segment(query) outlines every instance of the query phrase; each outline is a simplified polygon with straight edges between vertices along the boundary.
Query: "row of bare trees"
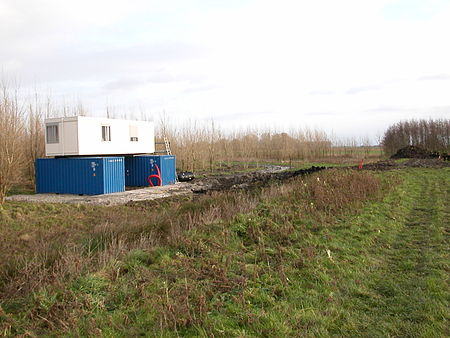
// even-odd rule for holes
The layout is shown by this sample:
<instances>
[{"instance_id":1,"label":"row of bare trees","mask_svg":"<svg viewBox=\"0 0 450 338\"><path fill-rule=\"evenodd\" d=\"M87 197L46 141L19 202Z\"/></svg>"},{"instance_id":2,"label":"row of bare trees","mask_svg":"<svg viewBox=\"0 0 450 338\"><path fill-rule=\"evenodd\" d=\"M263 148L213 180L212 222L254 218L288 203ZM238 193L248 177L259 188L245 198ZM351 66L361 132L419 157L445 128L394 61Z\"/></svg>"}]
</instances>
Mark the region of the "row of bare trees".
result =
<instances>
[{"instance_id":1,"label":"row of bare trees","mask_svg":"<svg viewBox=\"0 0 450 338\"><path fill-rule=\"evenodd\" d=\"M419 146L431 151L445 152L449 152L450 148L450 119L430 119L428 120L423 119L419 120L401 121L389 127L385 133L382 142L384 152L388 155L394 154L397 150L410 145Z\"/></svg>"},{"instance_id":2,"label":"row of bare trees","mask_svg":"<svg viewBox=\"0 0 450 338\"><path fill-rule=\"evenodd\" d=\"M228 167L239 160L247 167L251 161L256 165L264 161L286 162L300 160L316 160L334 157L362 157L361 152L355 153L355 149L364 149L367 156L371 148L367 140L359 142L353 140L339 144L322 131L309 129L298 129L287 132L272 130L243 129L239 130L226 130L218 126L214 121L202 122L189 120L183 123L171 124L166 117L161 117L156 127L157 137L161 139L164 134L171 140L172 152L177 155L177 167L182 170L211 170L218 167ZM7 191L16 183L34 183L35 159L44 156L44 121L46 117L80 115L87 115L83 105L77 104L71 108L66 105L56 105L48 98L36 94L25 96L14 87L1 84L0 101L0 205L4 200ZM117 116L107 110L108 118ZM139 119L147 119L142 113ZM128 118L121 114L120 118Z\"/></svg>"},{"instance_id":3,"label":"row of bare trees","mask_svg":"<svg viewBox=\"0 0 450 338\"><path fill-rule=\"evenodd\" d=\"M293 129L288 132L273 130L261 129L225 130L217 126L216 122L212 121L201 123L197 121L188 121L184 123L171 124L165 119L161 119L156 129L157 133L157 140L162 141L164 133L171 142L172 152L177 155L177 166L182 170L211 170L215 167L228 167L234 162L242 162L245 167L251 162L256 165L264 161L288 162L293 161L315 161L333 158L358 158L369 157L374 148L369 139L365 138L361 140L336 140L329 137L325 132L315 129Z\"/></svg>"},{"instance_id":4,"label":"row of bare trees","mask_svg":"<svg viewBox=\"0 0 450 338\"><path fill-rule=\"evenodd\" d=\"M216 165L223 166L230 166L233 161L257 162L264 161L283 161L323 158L329 156L332 152L332 143L325 133L314 131L297 131L291 134L285 132L267 131L261 131L248 129L239 131L224 131L213 122L202 124L190 121L184 125L175 127L156 128L159 130L165 130L168 137L171 141L172 150L177 156L178 165L182 170L211 169Z\"/></svg>"},{"instance_id":5,"label":"row of bare trees","mask_svg":"<svg viewBox=\"0 0 450 338\"><path fill-rule=\"evenodd\" d=\"M4 200L7 192L13 184L24 182L34 182L34 167L35 159L44 155L44 145L43 120L44 112L41 105L36 96L34 101L24 102L19 95L19 91L10 89L10 87L2 84L0 96L0 205Z\"/></svg>"}]
</instances>

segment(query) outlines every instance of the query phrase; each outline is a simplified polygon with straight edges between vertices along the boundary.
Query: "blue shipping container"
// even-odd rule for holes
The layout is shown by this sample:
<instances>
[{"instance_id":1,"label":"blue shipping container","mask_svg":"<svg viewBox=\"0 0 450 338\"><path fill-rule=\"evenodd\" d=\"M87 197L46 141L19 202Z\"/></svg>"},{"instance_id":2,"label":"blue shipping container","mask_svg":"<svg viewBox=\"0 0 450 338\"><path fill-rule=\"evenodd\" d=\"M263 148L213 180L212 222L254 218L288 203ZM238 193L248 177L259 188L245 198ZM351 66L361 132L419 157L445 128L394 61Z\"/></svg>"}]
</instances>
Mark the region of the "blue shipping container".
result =
<instances>
[{"instance_id":1,"label":"blue shipping container","mask_svg":"<svg viewBox=\"0 0 450 338\"><path fill-rule=\"evenodd\" d=\"M158 169L160 174L161 182L155 177L150 178L153 186L175 184L176 180L176 157L172 155L163 155L159 156L153 155L144 155L140 156L129 156L125 157L125 182L126 186L149 186L149 176L154 175L158 175Z\"/></svg>"},{"instance_id":2,"label":"blue shipping container","mask_svg":"<svg viewBox=\"0 0 450 338\"><path fill-rule=\"evenodd\" d=\"M42 193L78 194L87 195L94 195L125 191L125 176L124 157L91 157L87 158L60 158L36 159L36 193Z\"/></svg>"}]
</instances>

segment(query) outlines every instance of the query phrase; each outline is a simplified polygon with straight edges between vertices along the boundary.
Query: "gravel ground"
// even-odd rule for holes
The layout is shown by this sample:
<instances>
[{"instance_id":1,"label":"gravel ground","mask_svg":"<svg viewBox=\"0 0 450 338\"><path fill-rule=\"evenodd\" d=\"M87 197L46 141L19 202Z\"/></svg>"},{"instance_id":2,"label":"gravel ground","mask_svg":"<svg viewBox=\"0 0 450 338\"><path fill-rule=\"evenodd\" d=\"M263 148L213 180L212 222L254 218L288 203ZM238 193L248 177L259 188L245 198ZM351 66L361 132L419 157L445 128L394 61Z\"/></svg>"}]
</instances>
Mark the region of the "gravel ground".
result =
<instances>
[{"instance_id":1,"label":"gravel ground","mask_svg":"<svg viewBox=\"0 0 450 338\"><path fill-rule=\"evenodd\" d=\"M110 194L90 196L85 195L53 194L18 195L7 197L7 200L14 201L19 201L47 203L68 203L85 204L108 205L116 205L125 204L132 201L152 200L172 196L192 193L192 184L179 182L174 185L170 185L155 187L148 187Z\"/></svg>"}]
</instances>

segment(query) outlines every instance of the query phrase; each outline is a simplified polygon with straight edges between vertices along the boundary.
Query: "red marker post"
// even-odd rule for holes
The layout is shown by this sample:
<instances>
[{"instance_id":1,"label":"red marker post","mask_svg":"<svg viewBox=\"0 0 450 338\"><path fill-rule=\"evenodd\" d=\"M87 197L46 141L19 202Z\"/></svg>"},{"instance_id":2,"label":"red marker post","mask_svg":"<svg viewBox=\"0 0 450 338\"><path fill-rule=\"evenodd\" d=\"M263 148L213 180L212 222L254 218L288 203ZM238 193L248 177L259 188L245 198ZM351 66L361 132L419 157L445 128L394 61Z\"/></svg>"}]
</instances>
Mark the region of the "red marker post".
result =
<instances>
[{"instance_id":1,"label":"red marker post","mask_svg":"<svg viewBox=\"0 0 450 338\"><path fill-rule=\"evenodd\" d=\"M358 169L362 169L363 167L363 161L365 160L362 159L359 164L358 167Z\"/></svg>"}]
</instances>

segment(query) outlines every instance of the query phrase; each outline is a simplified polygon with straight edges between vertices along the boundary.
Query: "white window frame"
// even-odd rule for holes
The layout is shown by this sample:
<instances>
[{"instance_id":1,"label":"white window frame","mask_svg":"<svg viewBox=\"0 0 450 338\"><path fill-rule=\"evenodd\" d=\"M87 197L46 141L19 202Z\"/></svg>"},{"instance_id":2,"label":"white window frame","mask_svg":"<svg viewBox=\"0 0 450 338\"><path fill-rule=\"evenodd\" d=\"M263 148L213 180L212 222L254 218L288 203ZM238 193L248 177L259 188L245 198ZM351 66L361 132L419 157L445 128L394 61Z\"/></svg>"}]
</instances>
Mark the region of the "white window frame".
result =
<instances>
[{"instance_id":1,"label":"white window frame","mask_svg":"<svg viewBox=\"0 0 450 338\"><path fill-rule=\"evenodd\" d=\"M46 127L46 143L49 144L58 144L59 142L59 124L57 123L53 123L55 124L47 124Z\"/></svg>"},{"instance_id":2,"label":"white window frame","mask_svg":"<svg viewBox=\"0 0 450 338\"><path fill-rule=\"evenodd\" d=\"M109 125L102 125L101 128L101 134L102 142L110 142L111 140L111 126Z\"/></svg>"}]
</instances>

